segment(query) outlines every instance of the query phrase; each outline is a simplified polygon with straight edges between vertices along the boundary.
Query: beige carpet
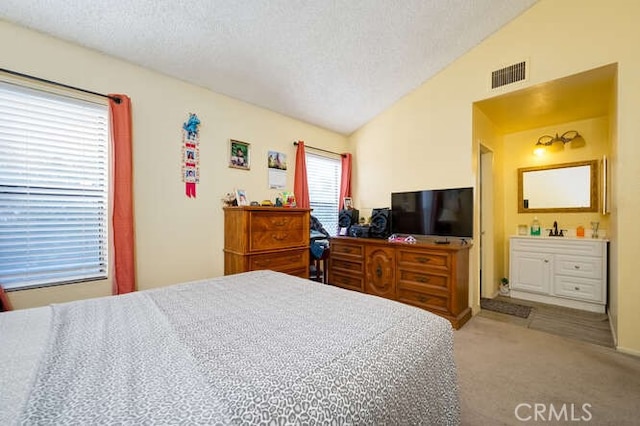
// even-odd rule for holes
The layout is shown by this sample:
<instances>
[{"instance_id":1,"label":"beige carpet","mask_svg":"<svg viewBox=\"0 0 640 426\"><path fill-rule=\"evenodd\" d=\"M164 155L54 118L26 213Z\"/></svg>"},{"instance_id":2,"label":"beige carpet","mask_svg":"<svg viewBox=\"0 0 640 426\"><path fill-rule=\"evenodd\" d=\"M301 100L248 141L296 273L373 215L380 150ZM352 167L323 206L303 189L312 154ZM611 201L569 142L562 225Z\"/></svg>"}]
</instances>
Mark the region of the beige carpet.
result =
<instances>
[{"instance_id":1,"label":"beige carpet","mask_svg":"<svg viewBox=\"0 0 640 426\"><path fill-rule=\"evenodd\" d=\"M476 316L454 334L456 359L458 370L463 425L565 424L555 419L567 419L567 424L616 425L640 425L640 359L617 352L613 349L561 337L514 325ZM519 406L518 415L523 421L518 420L515 409ZM536 405L539 413L536 420ZM589 405L583 410L583 403Z\"/></svg>"}]
</instances>

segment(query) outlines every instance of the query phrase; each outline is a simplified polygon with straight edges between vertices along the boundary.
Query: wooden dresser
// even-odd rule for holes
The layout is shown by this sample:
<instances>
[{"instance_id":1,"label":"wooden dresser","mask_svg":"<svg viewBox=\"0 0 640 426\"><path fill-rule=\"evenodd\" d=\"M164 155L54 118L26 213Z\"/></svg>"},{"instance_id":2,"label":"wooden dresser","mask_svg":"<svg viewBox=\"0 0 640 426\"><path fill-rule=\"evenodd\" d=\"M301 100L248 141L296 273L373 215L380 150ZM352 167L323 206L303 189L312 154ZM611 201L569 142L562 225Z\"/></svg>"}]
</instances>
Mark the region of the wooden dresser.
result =
<instances>
[{"instance_id":1,"label":"wooden dresser","mask_svg":"<svg viewBox=\"0 0 640 426\"><path fill-rule=\"evenodd\" d=\"M329 283L344 288L367 293L409 304L428 310L448 319L457 330L472 316L468 301L469 246L456 242L445 245L422 243L411 244L364 238L337 237L331 239L331 247L329 267Z\"/></svg>"},{"instance_id":2,"label":"wooden dresser","mask_svg":"<svg viewBox=\"0 0 640 426\"><path fill-rule=\"evenodd\" d=\"M269 269L305 278L309 278L309 255L310 209L242 206L243 207L224 207L225 230L224 241L224 271L225 275L255 270Z\"/></svg>"}]
</instances>

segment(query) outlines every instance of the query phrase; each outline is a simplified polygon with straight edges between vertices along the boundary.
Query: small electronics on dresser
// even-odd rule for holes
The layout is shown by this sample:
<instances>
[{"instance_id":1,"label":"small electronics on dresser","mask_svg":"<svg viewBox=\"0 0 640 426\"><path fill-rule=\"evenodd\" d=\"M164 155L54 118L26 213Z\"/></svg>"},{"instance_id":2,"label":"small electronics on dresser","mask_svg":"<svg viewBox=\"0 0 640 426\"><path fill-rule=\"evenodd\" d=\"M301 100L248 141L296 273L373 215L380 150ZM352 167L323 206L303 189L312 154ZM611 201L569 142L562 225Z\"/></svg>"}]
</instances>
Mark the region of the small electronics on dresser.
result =
<instances>
[{"instance_id":1,"label":"small electronics on dresser","mask_svg":"<svg viewBox=\"0 0 640 426\"><path fill-rule=\"evenodd\" d=\"M366 238L370 237L371 227L368 225L364 225L354 224L356 225L352 225L349 229L349 236L354 237Z\"/></svg>"},{"instance_id":2,"label":"small electronics on dresser","mask_svg":"<svg viewBox=\"0 0 640 426\"><path fill-rule=\"evenodd\" d=\"M370 224L370 236L373 238L388 238L391 234L390 229L391 225L390 208L373 208L372 213Z\"/></svg>"},{"instance_id":3,"label":"small electronics on dresser","mask_svg":"<svg viewBox=\"0 0 640 426\"><path fill-rule=\"evenodd\" d=\"M344 209L340 211L338 221L338 235L344 236L348 236L350 227L359 223L359 211L356 209Z\"/></svg>"}]
</instances>

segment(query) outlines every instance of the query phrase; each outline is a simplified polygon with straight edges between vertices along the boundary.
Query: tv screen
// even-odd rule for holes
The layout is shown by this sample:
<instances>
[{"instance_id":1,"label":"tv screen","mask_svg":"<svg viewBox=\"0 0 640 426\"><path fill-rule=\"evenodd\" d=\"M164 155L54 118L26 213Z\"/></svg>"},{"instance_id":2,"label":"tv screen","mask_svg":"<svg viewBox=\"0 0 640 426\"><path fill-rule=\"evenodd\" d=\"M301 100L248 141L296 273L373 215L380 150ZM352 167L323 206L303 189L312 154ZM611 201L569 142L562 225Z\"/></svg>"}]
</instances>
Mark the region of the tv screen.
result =
<instances>
[{"instance_id":1,"label":"tv screen","mask_svg":"<svg viewBox=\"0 0 640 426\"><path fill-rule=\"evenodd\" d=\"M473 188L460 188L391 193L391 233L400 234L420 235L467 238L473 238Z\"/></svg>"}]
</instances>

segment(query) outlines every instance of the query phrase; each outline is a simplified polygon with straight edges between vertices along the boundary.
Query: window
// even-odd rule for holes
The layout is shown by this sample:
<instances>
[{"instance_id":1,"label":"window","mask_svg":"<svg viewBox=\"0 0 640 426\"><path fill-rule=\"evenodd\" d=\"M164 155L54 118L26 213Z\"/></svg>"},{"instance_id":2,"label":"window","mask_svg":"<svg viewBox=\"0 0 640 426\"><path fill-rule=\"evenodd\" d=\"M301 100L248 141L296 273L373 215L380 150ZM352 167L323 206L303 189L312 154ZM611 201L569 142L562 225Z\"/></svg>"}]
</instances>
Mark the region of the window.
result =
<instances>
[{"instance_id":1,"label":"window","mask_svg":"<svg viewBox=\"0 0 640 426\"><path fill-rule=\"evenodd\" d=\"M106 104L99 104L0 82L0 281L7 290L106 278L108 241L107 230L108 206L108 113Z\"/></svg>"},{"instance_id":2,"label":"window","mask_svg":"<svg viewBox=\"0 0 640 426\"><path fill-rule=\"evenodd\" d=\"M337 235L339 206L339 196L341 173L341 160L337 158L328 157L306 152L307 175L309 190L310 206L313 210L312 213L322 224L327 231L333 236Z\"/></svg>"}]
</instances>

